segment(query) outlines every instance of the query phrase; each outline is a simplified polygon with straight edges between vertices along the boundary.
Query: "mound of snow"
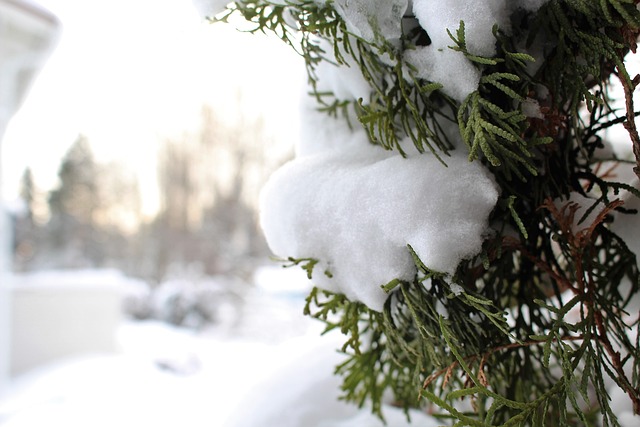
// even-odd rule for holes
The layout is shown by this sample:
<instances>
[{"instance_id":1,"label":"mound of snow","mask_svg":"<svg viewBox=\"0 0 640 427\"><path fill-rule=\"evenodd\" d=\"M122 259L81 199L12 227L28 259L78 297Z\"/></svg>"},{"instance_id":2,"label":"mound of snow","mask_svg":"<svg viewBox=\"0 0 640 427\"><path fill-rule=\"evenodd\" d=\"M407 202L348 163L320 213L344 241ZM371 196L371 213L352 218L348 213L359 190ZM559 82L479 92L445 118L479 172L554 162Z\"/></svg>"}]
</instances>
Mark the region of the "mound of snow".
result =
<instances>
[{"instance_id":1,"label":"mound of snow","mask_svg":"<svg viewBox=\"0 0 640 427\"><path fill-rule=\"evenodd\" d=\"M479 253L488 228L488 217L498 198L498 190L488 171L478 162L470 163L462 152L445 158L448 168L432 155L416 155L405 158L397 154L367 145L354 144L344 149L327 151L293 160L275 173L264 188L261 199L261 223L271 250L280 257L311 258L318 260L313 279L315 284L325 289L342 293L351 299L363 302L372 309L381 310L387 296L380 287L394 279L413 280L416 268L407 245L411 245L424 264L435 271L452 274L460 261Z\"/></svg>"}]
</instances>

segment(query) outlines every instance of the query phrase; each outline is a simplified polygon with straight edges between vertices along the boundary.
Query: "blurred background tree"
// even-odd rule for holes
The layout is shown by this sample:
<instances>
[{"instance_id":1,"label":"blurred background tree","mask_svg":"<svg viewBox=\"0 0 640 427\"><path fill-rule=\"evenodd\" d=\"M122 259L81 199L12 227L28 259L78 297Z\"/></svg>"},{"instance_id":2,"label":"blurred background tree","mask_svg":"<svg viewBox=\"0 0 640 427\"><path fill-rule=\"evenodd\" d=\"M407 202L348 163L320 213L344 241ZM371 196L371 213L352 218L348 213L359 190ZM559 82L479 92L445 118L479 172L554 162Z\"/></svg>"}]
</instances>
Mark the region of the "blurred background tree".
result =
<instances>
[{"instance_id":1,"label":"blurred background tree","mask_svg":"<svg viewBox=\"0 0 640 427\"><path fill-rule=\"evenodd\" d=\"M219 118L211 107L203 106L199 129L161 140L158 145L158 165L157 178L160 202L158 212L151 218L142 218L139 185L135 174L117 163L103 164L96 163L89 138L79 135L60 162L58 173L58 185L46 194L35 187L32 170L26 168L21 181L21 205L14 216L14 267L16 271L32 271L48 268L116 268L132 276L158 284L168 277L187 271L197 271L202 275L232 274L247 278L269 254L257 222L256 203L259 185L282 159L270 163L265 154L270 141L261 119L243 117L235 124Z\"/></svg>"}]
</instances>

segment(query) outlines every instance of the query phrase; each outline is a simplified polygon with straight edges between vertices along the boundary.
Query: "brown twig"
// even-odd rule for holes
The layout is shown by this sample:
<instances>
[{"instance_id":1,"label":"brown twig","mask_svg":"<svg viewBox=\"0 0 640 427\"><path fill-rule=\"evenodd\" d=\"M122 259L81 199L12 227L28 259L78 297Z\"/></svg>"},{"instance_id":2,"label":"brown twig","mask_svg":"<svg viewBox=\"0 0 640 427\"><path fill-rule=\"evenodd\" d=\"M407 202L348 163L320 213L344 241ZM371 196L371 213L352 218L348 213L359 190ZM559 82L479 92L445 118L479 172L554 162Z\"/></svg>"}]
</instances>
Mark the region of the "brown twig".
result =
<instances>
[{"instance_id":1,"label":"brown twig","mask_svg":"<svg viewBox=\"0 0 640 427\"><path fill-rule=\"evenodd\" d=\"M624 91L625 96L626 120L623 125L629 134L633 145L633 151L636 161L636 166L634 167L634 171L637 177L640 178L640 136L636 127L634 110L633 93L635 89L640 82L640 75L636 75L631 82L628 81L618 67L618 75Z\"/></svg>"},{"instance_id":2,"label":"brown twig","mask_svg":"<svg viewBox=\"0 0 640 427\"><path fill-rule=\"evenodd\" d=\"M551 277L558 285L561 292L568 289L576 290L570 280L559 274L547 263L536 257L524 247L524 245L517 239L506 235L503 239L503 248L508 249L517 250L524 256L535 264L539 268ZM545 296L550 297L555 294L545 292Z\"/></svg>"},{"instance_id":3,"label":"brown twig","mask_svg":"<svg viewBox=\"0 0 640 427\"><path fill-rule=\"evenodd\" d=\"M602 313L598 310L594 310L594 315L597 331L597 340L602 344L610 358L611 364L618 376L618 381L620 385L630 398L633 406L634 414L640 415L640 390L632 386L624 370L620 352L615 350L608 336L603 320Z\"/></svg>"},{"instance_id":4,"label":"brown twig","mask_svg":"<svg viewBox=\"0 0 640 427\"><path fill-rule=\"evenodd\" d=\"M553 207L552 202L548 199L545 207L549 210L558 222L566 235L575 265L577 286L581 293L585 293L585 301L588 311L593 313L596 328L595 335L597 340L604 348L609 356L611 365L617 374L619 383L632 401L635 414L640 414L640 391L632 386L624 371L623 364L621 360L620 352L615 350L608 335L602 313L596 306L595 301L596 289L592 274L584 269L582 252L589 247L594 238L594 234L598 225L604 222L607 215L625 203L621 199L616 199L604 207L589 227L584 228L572 234L570 225L573 221L576 208L567 203L560 211ZM564 213L568 211L568 216Z\"/></svg>"},{"instance_id":5,"label":"brown twig","mask_svg":"<svg viewBox=\"0 0 640 427\"><path fill-rule=\"evenodd\" d=\"M481 367L484 367L486 361L489 356L497 352L510 349L527 347L542 344L546 341L527 341L520 343L512 343L503 345L490 349L482 355L471 355L464 358L465 362L470 363L481 357ZM426 388L440 376L445 375L445 379L447 383L455 368L459 365L459 361L455 361L448 366L432 373L426 378L423 384L423 388ZM572 341L579 341L585 338L582 336L568 336L560 339L554 338L551 340L554 342L561 341L565 342ZM487 376L483 374L482 377L484 380L482 385L487 386L489 382L485 383ZM444 387L447 384L443 384Z\"/></svg>"}]
</instances>

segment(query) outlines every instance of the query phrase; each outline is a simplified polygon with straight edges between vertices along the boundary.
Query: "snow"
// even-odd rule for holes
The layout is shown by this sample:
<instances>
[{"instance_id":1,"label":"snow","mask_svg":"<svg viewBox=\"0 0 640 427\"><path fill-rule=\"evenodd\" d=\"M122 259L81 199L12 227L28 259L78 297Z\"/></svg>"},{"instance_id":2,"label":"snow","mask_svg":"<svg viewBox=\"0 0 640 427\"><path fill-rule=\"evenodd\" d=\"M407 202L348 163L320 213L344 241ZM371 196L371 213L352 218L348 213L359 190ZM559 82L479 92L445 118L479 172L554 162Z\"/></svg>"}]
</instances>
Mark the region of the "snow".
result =
<instances>
[{"instance_id":1,"label":"snow","mask_svg":"<svg viewBox=\"0 0 640 427\"><path fill-rule=\"evenodd\" d=\"M11 275L6 286L9 293L10 302L11 366L11 373L24 372L44 362L80 353L112 351L116 346L113 330L122 318L121 311L122 291L135 282L114 270L68 270L66 271L44 271ZM58 331L65 331L61 335Z\"/></svg>"},{"instance_id":2,"label":"snow","mask_svg":"<svg viewBox=\"0 0 640 427\"><path fill-rule=\"evenodd\" d=\"M230 2L229 0L192 0L195 8L202 18L212 17L223 11Z\"/></svg>"},{"instance_id":3,"label":"snow","mask_svg":"<svg viewBox=\"0 0 640 427\"><path fill-rule=\"evenodd\" d=\"M332 374L334 367L343 360L343 356L333 350L342 344L341 337L335 334L327 337L322 341L308 341L304 340L293 342L292 352L298 353L273 372L267 380L256 385L239 405L252 410L240 411L231 417L226 427L244 427L267 426L290 427L381 427L386 425L366 408L361 410L338 399L341 379ZM383 413L389 426L400 427L415 425L430 427L440 425L436 420L419 411L411 411L411 425L402 410L384 404ZM278 396L274 401L273 396Z\"/></svg>"},{"instance_id":4,"label":"snow","mask_svg":"<svg viewBox=\"0 0 640 427\"><path fill-rule=\"evenodd\" d=\"M611 398L611 407L612 411L616 416L621 427L637 427L639 424L640 418L633 413L632 402L623 390L618 385L614 384L608 391Z\"/></svg>"},{"instance_id":5,"label":"snow","mask_svg":"<svg viewBox=\"0 0 640 427\"><path fill-rule=\"evenodd\" d=\"M518 8L534 12L544 4L546 0L487 0L480 2L471 2L464 0L444 0L436 2L429 0L336 0L330 4L345 22L348 32L374 45L384 40L400 51L403 26L403 19L413 13L420 25L429 35L432 43L428 46L419 46L402 52L405 61L417 69L417 77L442 84L444 93L461 102L478 87L481 74L480 68L461 53L449 48L454 44L447 31L455 34L462 20L465 24L467 49L472 55L493 56L496 52L496 41L492 31L494 24L508 34L511 29L510 16ZM349 56L346 63L339 66L323 61L318 65L319 86L333 93L340 100L360 100L368 101L371 89ZM211 17L223 11L229 0L192 0L200 15ZM331 59L332 45L326 41L318 41ZM323 6L327 4L326 0L316 0L317 4ZM285 1L275 1L272 3L287 5Z\"/></svg>"},{"instance_id":6,"label":"snow","mask_svg":"<svg viewBox=\"0 0 640 427\"><path fill-rule=\"evenodd\" d=\"M465 58L463 54L449 48L454 44L447 31L455 34L462 20L465 24L466 41L468 50L473 55L490 56L496 54L496 41L492 31L494 24L508 34L511 29L510 16L518 8L535 13L547 0L487 0L480 2L470 2L466 0L443 0L436 2L429 0L336 0L330 4L345 22L349 33L377 45L382 39L398 49L402 48L400 41L403 29L403 19L412 12L431 39L430 46L420 46L403 52L404 60L417 69L417 77L443 84L443 92L460 102L478 87L481 73L477 65ZM347 64L339 66L322 61L319 65L320 85L334 93L337 99L368 100L371 90L358 69L348 57ZM193 0L194 5L202 16L211 17L223 11L229 0ZM322 41L325 52L331 52L332 48L328 42ZM327 0L315 0L318 5L326 6ZM286 5L285 1L274 1L271 3ZM328 58L334 57L328 53Z\"/></svg>"},{"instance_id":7,"label":"snow","mask_svg":"<svg viewBox=\"0 0 640 427\"><path fill-rule=\"evenodd\" d=\"M530 98L529 97L524 99L521 106L523 114L526 116L531 118L544 119L544 115L541 110L539 103L536 99Z\"/></svg>"},{"instance_id":8,"label":"snow","mask_svg":"<svg viewBox=\"0 0 640 427\"><path fill-rule=\"evenodd\" d=\"M263 267L256 274L256 288L245 296L248 305L239 325L220 325L198 331L175 327L156 321L123 321L115 332L119 349L116 353L80 354L43 365L15 378L0 399L0 427L28 427L46 425L113 427L153 426L158 427L184 425L191 427L217 426L226 427L255 426L303 427L384 426L369 410L338 400L340 379L333 375L334 366L344 357L335 351L344 338L337 333L320 336L322 324L302 315L303 289L295 285L301 278L299 270ZM391 426L399 427L409 425L399 409L386 406L383 410ZM437 425L434 419L417 411L411 417L426 427ZM83 277L97 277L98 273L82 272ZM55 282L57 274L50 273Z\"/></svg>"},{"instance_id":9,"label":"snow","mask_svg":"<svg viewBox=\"0 0 640 427\"><path fill-rule=\"evenodd\" d=\"M206 340L162 324L150 323L134 323L122 326L119 336L124 347L122 354L86 356L78 359L71 359L44 367L17 380L7 398L0 402L0 424L4 427L22 427L42 425L90 426L166 426L187 425L192 427L222 425L232 406L241 397L252 378L261 378L260 368L268 367L275 353L275 347L262 344ZM261 354L260 363L256 363L254 354Z\"/></svg>"},{"instance_id":10,"label":"snow","mask_svg":"<svg viewBox=\"0 0 640 427\"><path fill-rule=\"evenodd\" d=\"M305 94L301 103L301 109L300 136L296 142L295 151L297 157L302 157L325 152L330 150L344 148L350 145L361 145L368 144L368 136L366 131L358 122L357 118L351 116L348 120L341 116L331 116L319 110L315 99Z\"/></svg>"},{"instance_id":11,"label":"snow","mask_svg":"<svg viewBox=\"0 0 640 427\"><path fill-rule=\"evenodd\" d=\"M341 293L376 310L381 309L387 296L380 287L394 279L411 280L416 271L408 246L412 247L425 265L433 270L452 275L461 261L477 254L489 232L487 219L498 198L498 188L487 170L477 162L469 164L461 149L445 160L449 167L443 167L433 155L410 154L407 159L369 144L367 134L355 117L332 117L318 111L314 98L308 97L302 105L302 136L296 148L297 157L274 174L263 189L260 205L262 226L271 250L281 258L309 258L317 261L312 282L322 288ZM481 2L446 0L435 2L424 0L386 2L358 0L339 0L332 3L347 25L348 31L372 43L378 43L380 37L396 46L402 30L402 20L413 15L429 36L431 45L409 48L400 54L421 79L441 83L445 94L460 102L478 88L482 68L451 48L453 44L449 32L454 34L464 20L467 49L473 55L490 56L496 54L496 41L491 28L495 25L508 34L511 30L511 17L518 8L534 13L547 1L541 0L489 0ZM347 64L338 65L322 60L316 71L318 93L331 92L339 100L369 100L372 90L353 62L347 59ZM536 100L526 99L521 107L529 117L540 117L540 108ZM332 46L329 41L318 40L330 59ZM457 132L448 136L459 147L460 136ZM394 65L391 57L381 57L380 61ZM402 141L402 147L411 146L410 142Z\"/></svg>"},{"instance_id":12,"label":"snow","mask_svg":"<svg viewBox=\"0 0 640 427\"><path fill-rule=\"evenodd\" d=\"M492 33L493 24L498 24L500 28L508 30L509 26L509 11L507 5L507 0L489 0L474 2L470 2L466 0L442 0L435 2L428 0L413 0L413 12L423 28L429 35L432 42L431 46L435 49L445 49L453 43L447 32L448 29L453 35L464 20L467 46L470 53L482 56L492 56L495 52L495 39Z\"/></svg>"},{"instance_id":13,"label":"snow","mask_svg":"<svg viewBox=\"0 0 640 427\"><path fill-rule=\"evenodd\" d=\"M465 25L465 37L467 49L473 55L490 57L496 54L496 41L492 31L494 24L507 33L511 32L510 17L515 8L523 8L533 12L537 10L545 1L531 1L525 0L516 1L500 0L487 0L479 2L470 2L466 0L443 0L436 2L428 0L413 0L413 11L421 26L428 34L432 43L427 46L421 46L405 52L405 61L417 68L417 77L443 84L443 92L460 102L477 88L481 77L480 69L460 52L449 49L454 43L448 32L455 36L462 20Z\"/></svg>"},{"instance_id":14,"label":"snow","mask_svg":"<svg viewBox=\"0 0 640 427\"><path fill-rule=\"evenodd\" d=\"M333 62L325 61L321 61L317 66L315 72L318 80L316 89L318 93L331 92L337 100L347 100L349 101L361 99L366 103L368 100L371 89L353 58L348 56L344 58L346 64L339 66ZM332 59L335 57L334 46L325 39L317 38L315 41L322 50L326 52L327 58Z\"/></svg>"},{"instance_id":15,"label":"snow","mask_svg":"<svg viewBox=\"0 0 640 427\"><path fill-rule=\"evenodd\" d=\"M244 327L229 329L225 326L211 330L197 331L173 327L157 321L122 322L116 334L120 349L117 353L77 356L43 366L15 379L6 393L0 397L0 427L28 427L46 425L113 427L151 426L156 427L183 425L191 427L209 426L232 427L274 426L285 427L381 427L385 425L366 407L361 409L338 399L340 392L340 378L333 375L333 368L344 359L336 350L345 339L337 331L320 337L321 324L303 316L300 311L304 291L299 270L264 267L256 272L256 288L247 310L253 317L243 316ZM386 402L382 407L387 426L400 427L410 426L435 427L443 423L420 411L412 411L410 424L402 411ZM615 384L611 384L612 405L623 427L637 425L629 400ZM101 272L83 271L78 276L96 281ZM294 330L282 327L284 323L291 325L308 325ZM51 272L52 281L56 282L64 275ZM279 338L270 335L275 331L285 332ZM281 304L290 299L292 304Z\"/></svg>"},{"instance_id":16,"label":"snow","mask_svg":"<svg viewBox=\"0 0 640 427\"><path fill-rule=\"evenodd\" d=\"M190 427L209 426L240 427L261 426L299 427L383 426L382 422L365 409L338 400L339 379L333 375L334 364L342 357L334 351L338 342L334 337L302 336L276 346L262 343L209 339L158 323L141 322L122 325L119 335L124 349L120 355L98 355L69 360L48 366L20 378L13 386L10 394L0 401L0 424L4 427L27 427L47 425L114 427L152 426L156 427L186 425ZM383 411L393 427L409 426L401 410L388 406ZM415 411L411 417L423 427L437 426L435 419Z\"/></svg>"},{"instance_id":17,"label":"snow","mask_svg":"<svg viewBox=\"0 0 640 427\"><path fill-rule=\"evenodd\" d=\"M401 24L401 20L407 9L408 4L408 0L335 0L332 5L346 23L349 32L371 43L378 42L376 32L384 39L398 46L402 32Z\"/></svg>"},{"instance_id":18,"label":"snow","mask_svg":"<svg viewBox=\"0 0 640 427\"><path fill-rule=\"evenodd\" d=\"M261 224L271 250L280 257L311 258L319 261L313 278L314 284L328 290L344 293L348 298L359 301L376 310L381 310L387 295L380 287L394 279L412 280L417 270L406 245L411 245L424 264L435 271L452 274L461 260L477 254L486 235L488 216L498 199L498 189L486 169L477 162L470 163L465 154L459 151L444 159L449 167L444 167L433 155L414 155L404 158L397 153L369 145L352 143L343 148L300 157L286 164L271 177L261 195Z\"/></svg>"},{"instance_id":19,"label":"snow","mask_svg":"<svg viewBox=\"0 0 640 427\"><path fill-rule=\"evenodd\" d=\"M437 48L434 44L427 46L419 46L412 50L405 51L404 55L405 61L417 69L416 76L425 80L438 82L443 85L442 91L461 103L467 96L478 88L481 76L480 70L470 61L466 59L463 53L446 48ZM451 40L449 44L453 43Z\"/></svg>"}]
</instances>

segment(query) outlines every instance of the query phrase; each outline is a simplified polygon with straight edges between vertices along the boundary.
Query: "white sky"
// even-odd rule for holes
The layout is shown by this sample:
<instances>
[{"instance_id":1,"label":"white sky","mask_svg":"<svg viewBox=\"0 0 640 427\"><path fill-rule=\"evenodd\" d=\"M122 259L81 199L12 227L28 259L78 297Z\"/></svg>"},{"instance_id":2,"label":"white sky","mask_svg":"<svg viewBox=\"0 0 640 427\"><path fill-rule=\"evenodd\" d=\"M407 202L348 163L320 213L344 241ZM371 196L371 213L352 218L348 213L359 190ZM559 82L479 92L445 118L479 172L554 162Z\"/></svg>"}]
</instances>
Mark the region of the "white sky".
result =
<instances>
[{"instance_id":1,"label":"white sky","mask_svg":"<svg viewBox=\"0 0 640 427\"><path fill-rule=\"evenodd\" d=\"M46 190L55 183L60 158L80 133L89 137L99 161L121 160L136 168L142 178L143 202L147 211L153 210L157 201L154 192L156 146L164 136L174 135L197 126L201 106L206 103L219 107L231 119L239 110L236 99L239 92L249 104L250 115L264 113L269 127L281 130L283 144L292 144L297 135L297 104L304 80L303 62L292 50L276 38L268 38L238 32L232 25L219 24L211 25L202 21L189 0L112 0L108 1L40 0L40 4L54 13L64 24L60 42L34 84L23 106L10 123L2 147L4 193L8 199L16 197L19 179L25 167L30 166L40 187Z\"/></svg>"}]
</instances>

